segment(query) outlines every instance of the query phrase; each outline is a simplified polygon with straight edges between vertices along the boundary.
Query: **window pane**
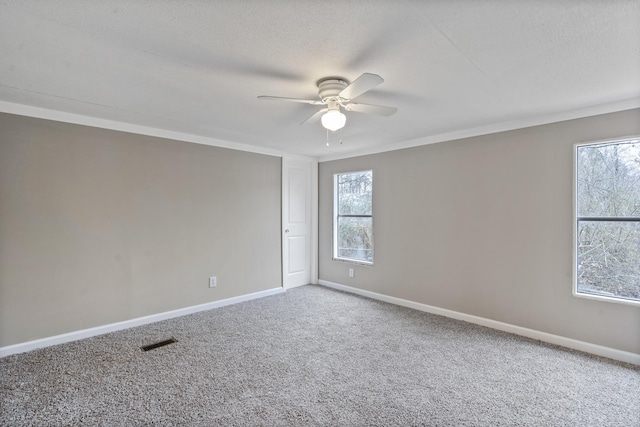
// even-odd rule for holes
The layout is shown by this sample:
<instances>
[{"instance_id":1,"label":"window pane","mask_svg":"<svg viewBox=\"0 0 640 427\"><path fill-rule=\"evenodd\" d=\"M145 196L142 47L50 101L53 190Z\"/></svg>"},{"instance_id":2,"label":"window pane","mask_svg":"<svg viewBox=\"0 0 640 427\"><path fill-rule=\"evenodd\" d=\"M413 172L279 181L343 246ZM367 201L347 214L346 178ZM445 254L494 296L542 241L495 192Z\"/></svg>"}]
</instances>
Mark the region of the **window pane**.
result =
<instances>
[{"instance_id":1,"label":"window pane","mask_svg":"<svg viewBox=\"0 0 640 427\"><path fill-rule=\"evenodd\" d=\"M580 221L578 227L578 281L577 288L578 292L583 293L623 298L640 301L640 222L600 222Z\"/></svg>"},{"instance_id":2,"label":"window pane","mask_svg":"<svg viewBox=\"0 0 640 427\"><path fill-rule=\"evenodd\" d=\"M372 217L357 218L349 217L338 217L338 243L337 248L338 252L337 257L344 258L369 262L373 262L373 242Z\"/></svg>"},{"instance_id":3,"label":"window pane","mask_svg":"<svg viewBox=\"0 0 640 427\"><path fill-rule=\"evenodd\" d=\"M372 215L372 171L344 174L338 175L338 215Z\"/></svg>"},{"instance_id":4,"label":"window pane","mask_svg":"<svg viewBox=\"0 0 640 427\"><path fill-rule=\"evenodd\" d=\"M638 141L606 144L577 147L578 161L577 192L578 216L595 216L599 217L618 216L640 216L640 144Z\"/></svg>"}]
</instances>

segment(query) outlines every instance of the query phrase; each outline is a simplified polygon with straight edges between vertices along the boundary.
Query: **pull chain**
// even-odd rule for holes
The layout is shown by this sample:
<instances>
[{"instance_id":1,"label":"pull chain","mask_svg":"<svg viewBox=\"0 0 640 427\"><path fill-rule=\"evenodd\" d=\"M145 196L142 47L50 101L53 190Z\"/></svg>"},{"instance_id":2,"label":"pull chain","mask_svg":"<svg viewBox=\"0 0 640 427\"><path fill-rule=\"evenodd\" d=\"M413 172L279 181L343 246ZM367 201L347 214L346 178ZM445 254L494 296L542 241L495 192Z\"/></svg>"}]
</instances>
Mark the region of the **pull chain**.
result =
<instances>
[{"instance_id":1,"label":"pull chain","mask_svg":"<svg viewBox=\"0 0 640 427\"><path fill-rule=\"evenodd\" d=\"M329 147L330 145L330 132L327 128L326 130L326 147ZM339 142L341 146L343 144L342 133L342 127L339 131Z\"/></svg>"}]
</instances>

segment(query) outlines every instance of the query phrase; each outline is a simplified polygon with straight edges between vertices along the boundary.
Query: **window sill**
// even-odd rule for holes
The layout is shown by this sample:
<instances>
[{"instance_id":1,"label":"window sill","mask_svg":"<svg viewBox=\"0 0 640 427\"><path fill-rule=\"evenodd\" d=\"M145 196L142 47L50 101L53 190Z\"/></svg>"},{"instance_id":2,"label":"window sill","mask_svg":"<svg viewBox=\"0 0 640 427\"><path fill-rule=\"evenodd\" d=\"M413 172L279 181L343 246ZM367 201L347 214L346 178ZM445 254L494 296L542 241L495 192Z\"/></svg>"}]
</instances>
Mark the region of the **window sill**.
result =
<instances>
[{"instance_id":1,"label":"window sill","mask_svg":"<svg viewBox=\"0 0 640 427\"><path fill-rule=\"evenodd\" d=\"M629 305L633 306L640 307L640 301L622 298L603 295L583 293L577 292L574 288L573 295L574 297L588 299L605 302L620 304Z\"/></svg>"},{"instance_id":2,"label":"window sill","mask_svg":"<svg viewBox=\"0 0 640 427\"><path fill-rule=\"evenodd\" d=\"M349 264L361 265L366 266L372 266L375 264L372 262L363 261L359 260L356 260L344 258L339 258L333 257L332 260L334 261L341 262Z\"/></svg>"}]
</instances>

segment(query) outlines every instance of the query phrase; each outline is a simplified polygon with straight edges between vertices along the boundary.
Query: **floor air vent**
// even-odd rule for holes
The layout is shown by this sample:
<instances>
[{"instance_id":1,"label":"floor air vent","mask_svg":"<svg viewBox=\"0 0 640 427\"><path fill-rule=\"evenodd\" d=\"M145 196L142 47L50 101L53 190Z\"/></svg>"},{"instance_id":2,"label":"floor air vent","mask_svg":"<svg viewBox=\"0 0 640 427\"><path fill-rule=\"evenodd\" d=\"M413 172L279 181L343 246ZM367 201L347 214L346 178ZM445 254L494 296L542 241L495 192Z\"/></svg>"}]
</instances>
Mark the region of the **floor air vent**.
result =
<instances>
[{"instance_id":1,"label":"floor air vent","mask_svg":"<svg viewBox=\"0 0 640 427\"><path fill-rule=\"evenodd\" d=\"M151 350L171 344L177 342L176 338L172 338L165 340L161 341L151 344L143 346L141 348L144 352Z\"/></svg>"}]
</instances>

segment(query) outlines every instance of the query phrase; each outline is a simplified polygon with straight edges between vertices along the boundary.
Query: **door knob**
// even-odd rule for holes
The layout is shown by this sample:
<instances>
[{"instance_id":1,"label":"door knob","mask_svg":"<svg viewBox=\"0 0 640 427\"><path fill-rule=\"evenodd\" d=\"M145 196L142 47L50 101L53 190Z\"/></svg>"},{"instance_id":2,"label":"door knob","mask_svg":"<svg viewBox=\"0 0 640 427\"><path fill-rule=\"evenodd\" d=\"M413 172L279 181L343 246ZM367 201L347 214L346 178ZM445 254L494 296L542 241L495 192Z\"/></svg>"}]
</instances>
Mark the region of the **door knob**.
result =
<instances>
[{"instance_id":1,"label":"door knob","mask_svg":"<svg viewBox=\"0 0 640 427\"><path fill-rule=\"evenodd\" d=\"M285 233L289 233L289 229L285 229Z\"/></svg>"}]
</instances>

